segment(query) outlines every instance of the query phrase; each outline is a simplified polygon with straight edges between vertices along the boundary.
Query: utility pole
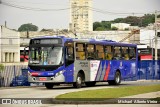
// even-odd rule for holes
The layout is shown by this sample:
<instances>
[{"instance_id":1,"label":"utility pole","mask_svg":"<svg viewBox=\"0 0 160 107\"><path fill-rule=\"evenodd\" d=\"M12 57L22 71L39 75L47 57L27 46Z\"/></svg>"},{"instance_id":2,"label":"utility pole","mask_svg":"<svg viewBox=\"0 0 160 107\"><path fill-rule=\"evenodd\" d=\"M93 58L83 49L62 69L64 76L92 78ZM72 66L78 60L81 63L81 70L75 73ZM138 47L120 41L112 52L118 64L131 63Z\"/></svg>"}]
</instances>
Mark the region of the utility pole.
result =
<instances>
[{"instance_id":1,"label":"utility pole","mask_svg":"<svg viewBox=\"0 0 160 107\"><path fill-rule=\"evenodd\" d=\"M158 59L157 54L157 42L158 44L157 37L158 39L157 34L157 29L158 31L157 26L158 23L157 18L157 11L155 11L155 78L157 78L158 70L157 72L158 68L157 70L158 66L157 59Z\"/></svg>"},{"instance_id":2,"label":"utility pole","mask_svg":"<svg viewBox=\"0 0 160 107\"><path fill-rule=\"evenodd\" d=\"M157 57L157 11L155 11L155 60L159 59Z\"/></svg>"}]
</instances>

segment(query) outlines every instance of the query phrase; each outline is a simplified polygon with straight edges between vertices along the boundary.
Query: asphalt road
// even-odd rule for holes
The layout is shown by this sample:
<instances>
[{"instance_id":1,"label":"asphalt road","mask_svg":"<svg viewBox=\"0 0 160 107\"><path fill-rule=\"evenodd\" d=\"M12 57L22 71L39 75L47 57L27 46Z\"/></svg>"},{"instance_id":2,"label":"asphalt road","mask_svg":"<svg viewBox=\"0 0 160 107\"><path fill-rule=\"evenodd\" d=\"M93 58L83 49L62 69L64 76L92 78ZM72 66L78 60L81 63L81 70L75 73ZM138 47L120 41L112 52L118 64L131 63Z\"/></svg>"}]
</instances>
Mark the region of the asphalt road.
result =
<instances>
[{"instance_id":1,"label":"asphalt road","mask_svg":"<svg viewBox=\"0 0 160 107\"><path fill-rule=\"evenodd\" d=\"M44 87L22 87L6 88L0 88L0 98L53 98L57 96L58 95L71 92L87 90L91 90L105 88L117 88L127 86L132 86L143 85L147 85L160 84L160 81L134 81L130 82L122 82L121 85L117 86L109 86L108 83L100 83L98 84L94 87L85 87L85 86L80 89L73 88L72 86L56 86L52 89L49 90ZM89 104L88 106L84 105L60 105L50 104L47 104L43 105L31 105L30 107L34 106L35 107L48 107L52 106L59 107L78 107L76 106L80 107L82 106L89 107ZM0 105L0 107L6 107L11 106L13 107L22 106L22 105ZM110 105L103 106L105 105L100 105L103 107L109 106ZM23 106L27 106L29 105L24 105ZM137 104L136 106L138 107ZM156 107L156 104L155 105Z\"/></svg>"}]
</instances>

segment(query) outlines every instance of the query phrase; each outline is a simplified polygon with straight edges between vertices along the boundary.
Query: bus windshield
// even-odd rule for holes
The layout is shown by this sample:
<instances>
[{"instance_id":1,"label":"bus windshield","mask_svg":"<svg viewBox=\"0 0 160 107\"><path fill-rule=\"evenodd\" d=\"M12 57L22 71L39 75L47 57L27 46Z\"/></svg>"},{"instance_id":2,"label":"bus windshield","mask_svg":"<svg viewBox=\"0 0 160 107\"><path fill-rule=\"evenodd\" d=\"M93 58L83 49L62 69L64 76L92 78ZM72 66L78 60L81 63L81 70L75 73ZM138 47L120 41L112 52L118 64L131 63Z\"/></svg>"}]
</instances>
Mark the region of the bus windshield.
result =
<instances>
[{"instance_id":1,"label":"bus windshield","mask_svg":"<svg viewBox=\"0 0 160 107\"><path fill-rule=\"evenodd\" d=\"M61 47L30 47L29 60L29 64L36 65L59 65L63 63L63 50L62 52L63 48Z\"/></svg>"}]
</instances>

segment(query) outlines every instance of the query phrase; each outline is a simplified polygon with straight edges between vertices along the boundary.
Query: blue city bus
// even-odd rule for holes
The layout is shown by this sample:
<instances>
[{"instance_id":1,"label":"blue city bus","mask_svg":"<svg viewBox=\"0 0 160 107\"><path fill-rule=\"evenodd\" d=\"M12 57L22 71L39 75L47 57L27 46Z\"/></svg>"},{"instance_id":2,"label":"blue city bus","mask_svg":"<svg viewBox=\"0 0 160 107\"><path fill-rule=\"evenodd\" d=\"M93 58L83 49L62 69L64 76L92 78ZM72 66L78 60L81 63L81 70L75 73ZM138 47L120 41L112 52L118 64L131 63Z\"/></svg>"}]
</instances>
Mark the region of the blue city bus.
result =
<instances>
[{"instance_id":1,"label":"blue city bus","mask_svg":"<svg viewBox=\"0 0 160 107\"><path fill-rule=\"evenodd\" d=\"M107 82L111 85L119 85L122 80L136 76L137 68L138 57L137 52L137 45L133 44L120 43L108 40L80 39L67 38L63 36L45 36L31 39L29 45L29 50L28 73L28 79L30 83L38 83L36 82L44 83L46 88L49 89L53 88L54 85L61 84L66 84L71 83L75 88L81 88L83 83L87 86L94 86L98 82Z\"/></svg>"}]
</instances>

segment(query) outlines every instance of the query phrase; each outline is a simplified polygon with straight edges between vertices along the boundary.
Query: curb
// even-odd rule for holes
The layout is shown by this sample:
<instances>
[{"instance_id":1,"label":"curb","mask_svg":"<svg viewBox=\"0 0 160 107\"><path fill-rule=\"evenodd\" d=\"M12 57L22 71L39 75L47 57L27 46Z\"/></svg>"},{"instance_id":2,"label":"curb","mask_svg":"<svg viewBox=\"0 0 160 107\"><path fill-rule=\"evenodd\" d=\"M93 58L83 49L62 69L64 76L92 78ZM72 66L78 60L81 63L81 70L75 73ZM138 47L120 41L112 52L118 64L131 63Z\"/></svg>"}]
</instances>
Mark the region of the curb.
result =
<instances>
[{"instance_id":1,"label":"curb","mask_svg":"<svg viewBox=\"0 0 160 107\"><path fill-rule=\"evenodd\" d=\"M109 99L105 98L107 99L102 99L98 101L97 100L96 98L95 101L94 101L90 99L91 100L89 101L81 101L83 99L79 99L79 102L77 98L74 102L74 100L68 100L62 99L64 100L60 99L61 100L52 99L52 104L151 104L147 102L152 100L153 102L153 100L157 102L154 104L160 104L160 100L158 99L159 100L154 100L154 98L121 98ZM88 100L89 100L89 99L85 99ZM146 103L143 102L145 102L146 100ZM140 102L141 100L142 102Z\"/></svg>"}]
</instances>

